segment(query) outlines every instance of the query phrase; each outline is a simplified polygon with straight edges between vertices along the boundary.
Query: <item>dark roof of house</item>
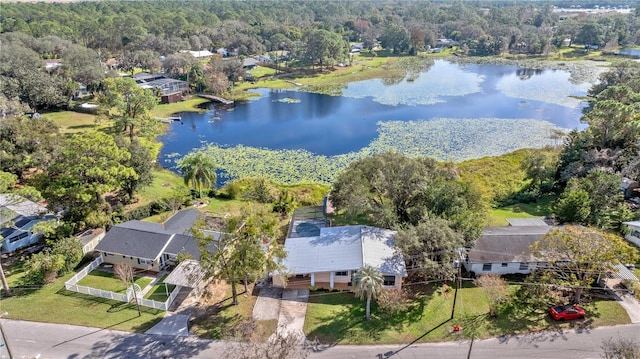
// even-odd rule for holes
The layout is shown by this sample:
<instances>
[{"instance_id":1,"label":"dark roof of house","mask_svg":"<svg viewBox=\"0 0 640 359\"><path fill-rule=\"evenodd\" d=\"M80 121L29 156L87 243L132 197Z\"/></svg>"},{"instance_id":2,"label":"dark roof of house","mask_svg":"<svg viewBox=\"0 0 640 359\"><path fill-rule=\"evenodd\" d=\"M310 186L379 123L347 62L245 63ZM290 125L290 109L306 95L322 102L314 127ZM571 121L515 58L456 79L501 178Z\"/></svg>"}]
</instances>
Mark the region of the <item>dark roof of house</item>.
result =
<instances>
[{"instance_id":1,"label":"dark roof of house","mask_svg":"<svg viewBox=\"0 0 640 359\"><path fill-rule=\"evenodd\" d=\"M476 242L474 246L468 253L468 261L471 263L489 263L512 262L536 262L539 260L533 256L530 249L531 245L542 238L553 226L505 226L503 227L488 227L484 230L483 234Z\"/></svg>"},{"instance_id":2,"label":"dark roof of house","mask_svg":"<svg viewBox=\"0 0 640 359\"><path fill-rule=\"evenodd\" d=\"M186 234L190 229L192 227L198 216L202 215L202 213L196 209L189 209L180 211L175 214L164 223L164 229L175 233Z\"/></svg>"},{"instance_id":3,"label":"dark roof of house","mask_svg":"<svg viewBox=\"0 0 640 359\"><path fill-rule=\"evenodd\" d=\"M190 236L180 234L176 234L164 251L166 253L176 255L182 252L186 252L191 254L195 260L199 260L201 255L199 246L196 239Z\"/></svg>"},{"instance_id":4,"label":"dark roof of house","mask_svg":"<svg viewBox=\"0 0 640 359\"><path fill-rule=\"evenodd\" d=\"M149 259L154 259L159 256L173 235L168 233L162 233L146 231L139 229L134 229L119 225L111 228L100 243L96 246L95 250L100 251L135 257Z\"/></svg>"},{"instance_id":5,"label":"dark roof of house","mask_svg":"<svg viewBox=\"0 0 640 359\"><path fill-rule=\"evenodd\" d=\"M186 251L192 254L196 260L200 258L200 251L196 240L187 234L201 212L196 209L186 209L178 212L162 224L133 220L116 225L109 231L95 249L100 251L142 258L154 259L164 252L176 255L182 251Z\"/></svg>"},{"instance_id":6,"label":"dark roof of house","mask_svg":"<svg viewBox=\"0 0 640 359\"><path fill-rule=\"evenodd\" d=\"M163 225L161 224L136 220L131 220L117 225L113 228L117 227L126 228L134 230L144 231L151 232L160 233L173 234L169 231L166 231Z\"/></svg>"}]
</instances>

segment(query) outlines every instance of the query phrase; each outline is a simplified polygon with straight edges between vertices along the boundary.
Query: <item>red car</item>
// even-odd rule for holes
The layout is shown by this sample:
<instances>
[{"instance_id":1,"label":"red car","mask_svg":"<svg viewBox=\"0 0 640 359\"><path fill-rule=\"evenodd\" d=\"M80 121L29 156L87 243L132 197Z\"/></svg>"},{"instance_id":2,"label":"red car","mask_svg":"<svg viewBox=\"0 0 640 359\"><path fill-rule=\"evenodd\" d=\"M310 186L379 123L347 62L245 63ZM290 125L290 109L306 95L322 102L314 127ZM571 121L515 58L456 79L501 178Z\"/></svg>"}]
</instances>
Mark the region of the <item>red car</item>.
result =
<instances>
[{"instance_id":1,"label":"red car","mask_svg":"<svg viewBox=\"0 0 640 359\"><path fill-rule=\"evenodd\" d=\"M556 320L566 320L581 319L585 318L585 313L584 309L577 305L565 305L561 306L558 306L550 308L549 312L552 318Z\"/></svg>"}]
</instances>

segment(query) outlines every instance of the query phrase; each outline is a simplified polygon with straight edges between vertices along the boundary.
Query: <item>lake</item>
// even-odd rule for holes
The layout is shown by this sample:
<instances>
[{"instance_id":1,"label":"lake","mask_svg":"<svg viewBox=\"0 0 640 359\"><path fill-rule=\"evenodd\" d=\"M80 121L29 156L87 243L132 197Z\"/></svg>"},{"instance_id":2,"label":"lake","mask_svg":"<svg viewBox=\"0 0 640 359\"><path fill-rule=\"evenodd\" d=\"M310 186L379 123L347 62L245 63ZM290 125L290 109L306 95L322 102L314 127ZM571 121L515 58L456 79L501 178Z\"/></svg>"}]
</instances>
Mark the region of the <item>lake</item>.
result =
<instances>
[{"instance_id":1,"label":"lake","mask_svg":"<svg viewBox=\"0 0 640 359\"><path fill-rule=\"evenodd\" d=\"M342 96L332 96L292 90L258 89L259 98L226 109L209 103L207 113L182 113L182 121L173 123L166 135L162 136L161 164L171 168L175 159L207 144L218 144L217 154L239 147L246 152L248 148L264 151L304 151L305 156L322 156L328 158L339 156L352 158L386 150L397 150L413 155L428 155L443 160L458 160L505 153L523 147L539 147L557 142L550 133L554 129L572 129L584 127L579 121L584 103L573 96L584 96L592 84L571 81L569 72L557 70L534 70L502 65L463 65L437 60L429 69L416 75L393 81L376 79L351 83L342 89ZM241 156L236 153L216 160L224 171L232 170L229 161Z\"/></svg>"},{"instance_id":2,"label":"lake","mask_svg":"<svg viewBox=\"0 0 640 359\"><path fill-rule=\"evenodd\" d=\"M632 57L636 58L640 58L640 49L632 49L628 48L630 49L622 49L617 53L620 55Z\"/></svg>"}]
</instances>

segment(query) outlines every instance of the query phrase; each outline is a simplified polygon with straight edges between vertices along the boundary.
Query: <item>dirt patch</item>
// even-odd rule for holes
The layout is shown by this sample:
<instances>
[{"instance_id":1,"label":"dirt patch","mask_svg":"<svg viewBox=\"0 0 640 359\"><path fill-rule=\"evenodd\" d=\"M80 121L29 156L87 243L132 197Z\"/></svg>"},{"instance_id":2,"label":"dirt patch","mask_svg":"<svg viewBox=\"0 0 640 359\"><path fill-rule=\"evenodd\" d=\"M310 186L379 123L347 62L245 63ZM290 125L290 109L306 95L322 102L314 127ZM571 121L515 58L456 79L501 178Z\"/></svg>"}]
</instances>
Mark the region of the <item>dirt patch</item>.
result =
<instances>
[{"instance_id":1,"label":"dirt patch","mask_svg":"<svg viewBox=\"0 0 640 359\"><path fill-rule=\"evenodd\" d=\"M169 183L164 183L162 184L161 185L161 186L166 188L171 187L171 184Z\"/></svg>"},{"instance_id":2,"label":"dirt patch","mask_svg":"<svg viewBox=\"0 0 640 359\"><path fill-rule=\"evenodd\" d=\"M205 315L209 312L214 312L212 314L218 311L217 307L225 300L230 287L225 281L219 280L212 280L206 287L204 292L194 309L193 316L197 317L201 315Z\"/></svg>"}]
</instances>

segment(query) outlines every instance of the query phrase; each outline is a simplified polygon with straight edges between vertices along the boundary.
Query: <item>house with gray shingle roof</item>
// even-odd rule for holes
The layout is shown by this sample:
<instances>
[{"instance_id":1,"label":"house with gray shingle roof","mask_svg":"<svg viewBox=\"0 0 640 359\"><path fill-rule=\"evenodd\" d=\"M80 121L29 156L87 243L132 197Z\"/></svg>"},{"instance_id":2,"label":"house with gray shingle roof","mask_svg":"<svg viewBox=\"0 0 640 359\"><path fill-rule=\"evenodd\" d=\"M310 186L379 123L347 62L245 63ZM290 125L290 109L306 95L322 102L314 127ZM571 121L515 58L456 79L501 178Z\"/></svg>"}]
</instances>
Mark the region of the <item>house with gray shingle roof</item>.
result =
<instances>
[{"instance_id":1,"label":"house with gray shingle roof","mask_svg":"<svg viewBox=\"0 0 640 359\"><path fill-rule=\"evenodd\" d=\"M492 273L497 274L527 274L536 268L545 266L545 260L534 256L531 249L531 245L543 238L553 227L544 224L538 225L516 225L492 227L485 228L482 235L468 252L467 257L463 264L466 270L479 275Z\"/></svg>"},{"instance_id":2,"label":"house with gray shingle roof","mask_svg":"<svg viewBox=\"0 0 640 359\"><path fill-rule=\"evenodd\" d=\"M105 236L95 248L103 258L105 263L115 264L124 262L130 264L133 268L152 271L159 271L175 263L179 253L188 253L196 260L200 260L200 249L196 240L189 232L195 221L202 213L195 209L188 209L178 212L165 222L160 224L134 220L119 224L110 229ZM211 232L218 239L221 233Z\"/></svg>"},{"instance_id":3,"label":"house with gray shingle roof","mask_svg":"<svg viewBox=\"0 0 640 359\"><path fill-rule=\"evenodd\" d=\"M41 233L32 232L32 228L39 222L55 219L57 218L43 206L14 194L0 194L0 229L1 249L5 252L13 252L19 249L38 243L41 237Z\"/></svg>"}]
</instances>

